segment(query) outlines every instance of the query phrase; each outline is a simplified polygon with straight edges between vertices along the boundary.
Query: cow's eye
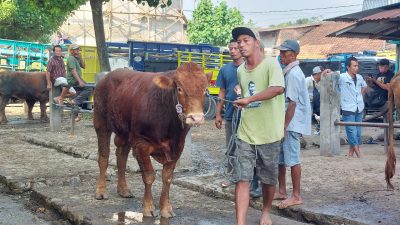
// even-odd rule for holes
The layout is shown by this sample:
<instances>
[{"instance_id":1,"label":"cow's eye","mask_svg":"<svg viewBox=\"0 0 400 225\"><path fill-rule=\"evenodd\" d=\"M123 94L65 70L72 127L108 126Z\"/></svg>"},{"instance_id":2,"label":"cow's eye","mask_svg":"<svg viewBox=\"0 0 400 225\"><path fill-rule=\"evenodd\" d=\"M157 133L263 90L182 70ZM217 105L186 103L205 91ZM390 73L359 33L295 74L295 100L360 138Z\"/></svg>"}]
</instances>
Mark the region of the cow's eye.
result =
<instances>
[{"instance_id":1,"label":"cow's eye","mask_svg":"<svg viewBox=\"0 0 400 225\"><path fill-rule=\"evenodd\" d=\"M181 87L177 87L178 92L181 93L183 92L183 89Z\"/></svg>"}]
</instances>

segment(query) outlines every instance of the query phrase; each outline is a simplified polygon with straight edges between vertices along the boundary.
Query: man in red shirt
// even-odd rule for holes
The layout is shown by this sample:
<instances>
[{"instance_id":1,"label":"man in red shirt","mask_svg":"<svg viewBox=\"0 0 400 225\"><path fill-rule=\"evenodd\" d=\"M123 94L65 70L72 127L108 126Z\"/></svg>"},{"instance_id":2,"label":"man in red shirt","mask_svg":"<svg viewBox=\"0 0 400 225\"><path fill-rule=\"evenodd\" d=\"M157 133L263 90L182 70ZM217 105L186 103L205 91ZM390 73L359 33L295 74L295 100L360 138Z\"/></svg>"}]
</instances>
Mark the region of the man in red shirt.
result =
<instances>
[{"instance_id":1,"label":"man in red shirt","mask_svg":"<svg viewBox=\"0 0 400 225\"><path fill-rule=\"evenodd\" d=\"M62 53L62 49L60 45L55 45L53 48L54 55L53 56L49 61L47 67L46 77L47 79L47 89L51 91L52 84L57 87L58 86L62 87L62 93L60 96L54 97L53 101L54 100L56 104L63 104L64 98L65 97L72 97L76 95L76 94L75 90L71 87L68 86L68 83L65 77L66 75L65 65L63 60Z\"/></svg>"}]
</instances>

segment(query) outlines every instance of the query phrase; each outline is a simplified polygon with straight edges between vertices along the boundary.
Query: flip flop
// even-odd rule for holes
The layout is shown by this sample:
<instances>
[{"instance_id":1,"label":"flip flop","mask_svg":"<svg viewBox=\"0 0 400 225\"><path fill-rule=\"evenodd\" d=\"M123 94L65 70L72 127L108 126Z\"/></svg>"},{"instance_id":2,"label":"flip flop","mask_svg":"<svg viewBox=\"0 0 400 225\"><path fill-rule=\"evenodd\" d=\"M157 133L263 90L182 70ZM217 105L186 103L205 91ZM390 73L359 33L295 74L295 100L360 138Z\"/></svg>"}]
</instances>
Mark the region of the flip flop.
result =
<instances>
[{"instance_id":1,"label":"flip flop","mask_svg":"<svg viewBox=\"0 0 400 225\"><path fill-rule=\"evenodd\" d=\"M234 183L230 181L226 181L222 183L221 182L221 187L224 188L226 188L234 184Z\"/></svg>"}]
</instances>

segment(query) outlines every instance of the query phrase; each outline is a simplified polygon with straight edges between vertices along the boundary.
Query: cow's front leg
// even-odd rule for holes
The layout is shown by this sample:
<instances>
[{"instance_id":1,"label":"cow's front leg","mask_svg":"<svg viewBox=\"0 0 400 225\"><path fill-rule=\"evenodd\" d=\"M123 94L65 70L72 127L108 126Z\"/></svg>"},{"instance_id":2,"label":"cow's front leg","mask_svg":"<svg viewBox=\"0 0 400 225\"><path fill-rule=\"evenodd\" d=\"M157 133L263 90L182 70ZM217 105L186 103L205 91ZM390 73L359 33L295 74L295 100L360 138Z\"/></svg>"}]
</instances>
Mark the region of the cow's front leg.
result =
<instances>
[{"instance_id":1,"label":"cow's front leg","mask_svg":"<svg viewBox=\"0 0 400 225\"><path fill-rule=\"evenodd\" d=\"M136 155L137 160L142 172L142 178L145 186L145 190L143 202L143 216L147 217L151 217L151 216L155 217L157 216L155 210L151 188L153 183L155 179L155 172L152 165L150 158L150 153L153 148L154 147L148 146L147 147L141 146L137 146L137 150Z\"/></svg>"},{"instance_id":2,"label":"cow's front leg","mask_svg":"<svg viewBox=\"0 0 400 225\"><path fill-rule=\"evenodd\" d=\"M160 198L160 211L161 217L169 218L175 216L171 205L169 196L170 186L171 183L173 178L173 172L175 168L176 162L177 161L171 161L173 162L168 162L163 165L162 175L162 179L163 183L162 190Z\"/></svg>"},{"instance_id":3,"label":"cow's front leg","mask_svg":"<svg viewBox=\"0 0 400 225\"><path fill-rule=\"evenodd\" d=\"M44 101L40 101L40 107L41 113L40 118L41 122L48 122L49 119L48 118L46 112L46 102Z\"/></svg>"},{"instance_id":4,"label":"cow's front leg","mask_svg":"<svg viewBox=\"0 0 400 225\"><path fill-rule=\"evenodd\" d=\"M128 143L128 142L127 138L123 138L118 136L116 136L114 140L114 143L117 147L116 153L118 172L118 188L117 186L118 193L121 197L128 198L132 198L133 196L132 192L129 189L126 182L126 178L125 176L127 160L131 147Z\"/></svg>"},{"instance_id":5,"label":"cow's front leg","mask_svg":"<svg viewBox=\"0 0 400 225\"><path fill-rule=\"evenodd\" d=\"M27 114L28 112L27 119L29 120L33 120L33 116L32 112L35 102L35 100L26 100L26 103L28 107L28 111Z\"/></svg>"},{"instance_id":6,"label":"cow's front leg","mask_svg":"<svg viewBox=\"0 0 400 225\"><path fill-rule=\"evenodd\" d=\"M5 96L0 96L0 124L5 123L7 123L7 119L5 113L5 108L9 100L9 97Z\"/></svg>"},{"instance_id":7,"label":"cow's front leg","mask_svg":"<svg viewBox=\"0 0 400 225\"><path fill-rule=\"evenodd\" d=\"M108 199L108 194L106 188L106 172L108 165L109 156L110 150L110 142L111 132L106 129L105 125L105 121L96 122L96 118L94 118L95 122L95 126L98 140L98 158L99 172L100 170L99 177L97 183L96 189L95 198L99 200L104 199ZM98 123L101 124L101 125L96 124Z\"/></svg>"}]
</instances>

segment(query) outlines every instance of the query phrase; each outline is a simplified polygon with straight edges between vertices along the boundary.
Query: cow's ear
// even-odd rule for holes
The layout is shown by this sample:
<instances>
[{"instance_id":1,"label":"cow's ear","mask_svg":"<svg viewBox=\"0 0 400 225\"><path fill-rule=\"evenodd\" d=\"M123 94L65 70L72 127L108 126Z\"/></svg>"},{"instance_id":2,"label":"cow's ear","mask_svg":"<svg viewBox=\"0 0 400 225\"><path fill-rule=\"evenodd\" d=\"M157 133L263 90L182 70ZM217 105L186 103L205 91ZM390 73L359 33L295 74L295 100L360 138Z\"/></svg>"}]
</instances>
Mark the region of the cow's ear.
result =
<instances>
[{"instance_id":1,"label":"cow's ear","mask_svg":"<svg viewBox=\"0 0 400 225\"><path fill-rule=\"evenodd\" d=\"M206 75L208 83L209 81L210 83L213 73L212 72L208 72Z\"/></svg>"},{"instance_id":2,"label":"cow's ear","mask_svg":"<svg viewBox=\"0 0 400 225\"><path fill-rule=\"evenodd\" d=\"M163 89L172 89L174 87L174 83L173 79L170 78L166 76L157 76L153 78L152 82L160 88Z\"/></svg>"}]
</instances>

